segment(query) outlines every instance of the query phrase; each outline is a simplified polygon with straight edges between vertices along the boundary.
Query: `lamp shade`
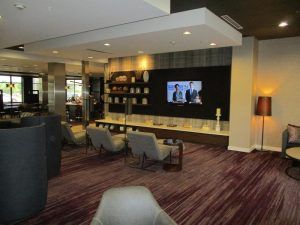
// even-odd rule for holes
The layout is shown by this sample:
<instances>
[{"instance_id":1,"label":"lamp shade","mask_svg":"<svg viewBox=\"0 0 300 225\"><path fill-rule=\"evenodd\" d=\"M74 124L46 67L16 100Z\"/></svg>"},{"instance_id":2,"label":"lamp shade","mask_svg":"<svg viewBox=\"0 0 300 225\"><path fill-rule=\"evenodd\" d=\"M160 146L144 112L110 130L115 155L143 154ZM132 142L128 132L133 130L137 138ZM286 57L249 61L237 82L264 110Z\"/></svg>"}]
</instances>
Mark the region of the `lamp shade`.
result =
<instances>
[{"instance_id":1,"label":"lamp shade","mask_svg":"<svg viewBox=\"0 0 300 225\"><path fill-rule=\"evenodd\" d=\"M258 99L256 109L256 115L265 116L270 116L272 115L272 111L271 107L272 103L272 98L270 97L263 96L259 96Z\"/></svg>"}]
</instances>

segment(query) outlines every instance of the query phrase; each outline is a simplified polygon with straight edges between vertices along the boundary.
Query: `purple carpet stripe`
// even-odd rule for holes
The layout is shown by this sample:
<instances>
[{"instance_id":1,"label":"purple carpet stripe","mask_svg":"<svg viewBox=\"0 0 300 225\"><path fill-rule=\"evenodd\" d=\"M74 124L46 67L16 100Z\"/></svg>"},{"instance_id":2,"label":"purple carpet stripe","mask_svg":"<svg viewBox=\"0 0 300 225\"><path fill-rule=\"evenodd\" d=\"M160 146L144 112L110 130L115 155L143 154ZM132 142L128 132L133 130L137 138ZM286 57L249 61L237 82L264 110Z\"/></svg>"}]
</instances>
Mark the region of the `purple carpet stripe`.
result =
<instances>
[{"instance_id":1,"label":"purple carpet stripe","mask_svg":"<svg viewBox=\"0 0 300 225\"><path fill-rule=\"evenodd\" d=\"M163 171L161 164L156 164L150 167L156 172L152 172L136 169L125 165L123 155L100 155L95 151L89 151L87 156L84 148L63 153L61 175L50 180L49 184L48 201L45 209L38 215L19 224L30 225L42 224L47 225L65 224L76 225L80 224L85 225L89 224L97 208L103 192L113 187L133 185L142 185L149 188L162 208L179 224L190 225L300 225L300 182L289 178L285 173L285 168L292 163L288 160L280 158L279 153L263 152L244 153L229 151L222 147L185 143L183 170L175 173Z\"/></svg>"}]
</instances>

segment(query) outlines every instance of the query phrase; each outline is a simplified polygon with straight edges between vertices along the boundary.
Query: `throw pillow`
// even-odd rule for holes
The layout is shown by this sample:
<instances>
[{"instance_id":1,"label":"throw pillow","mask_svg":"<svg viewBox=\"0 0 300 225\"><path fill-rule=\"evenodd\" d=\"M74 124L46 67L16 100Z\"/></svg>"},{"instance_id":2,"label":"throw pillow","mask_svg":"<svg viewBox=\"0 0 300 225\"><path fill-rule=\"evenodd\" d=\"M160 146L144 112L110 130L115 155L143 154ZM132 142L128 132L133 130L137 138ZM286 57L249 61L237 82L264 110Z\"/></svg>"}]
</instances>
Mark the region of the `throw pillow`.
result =
<instances>
[{"instance_id":1,"label":"throw pillow","mask_svg":"<svg viewBox=\"0 0 300 225\"><path fill-rule=\"evenodd\" d=\"M292 125L293 124L288 124L288 127L287 127L289 135L289 139L288 142L291 143L297 143L297 144L299 143L300 145L300 126Z\"/></svg>"}]
</instances>

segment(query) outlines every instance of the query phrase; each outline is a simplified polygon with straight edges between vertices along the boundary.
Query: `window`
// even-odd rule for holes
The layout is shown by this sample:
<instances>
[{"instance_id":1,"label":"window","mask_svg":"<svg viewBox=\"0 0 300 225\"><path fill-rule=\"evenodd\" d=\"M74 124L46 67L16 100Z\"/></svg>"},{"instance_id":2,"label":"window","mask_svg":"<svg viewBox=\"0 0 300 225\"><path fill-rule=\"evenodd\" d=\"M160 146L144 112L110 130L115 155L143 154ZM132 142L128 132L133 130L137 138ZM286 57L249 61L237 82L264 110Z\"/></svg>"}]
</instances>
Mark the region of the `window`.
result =
<instances>
[{"instance_id":1,"label":"window","mask_svg":"<svg viewBox=\"0 0 300 225\"><path fill-rule=\"evenodd\" d=\"M23 102L23 91L22 78L20 77L13 77L15 76L11 77L12 84L15 86L12 88L11 87L12 95L12 102L20 102L18 103Z\"/></svg>"},{"instance_id":2,"label":"window","mask_svg":"<svg viewBox=\"0 0 300 225\"><path fill-rule=\"evenodd\" d=\"M79 98L77 97L81 98L82 94L82 80L77 80L71 79L73 80L68 79L66 82L67 99L69 100L70 99L74 97L75 98Z\"/></svg>"},{"instance_id":3,"label":"window","mask_svg":"<svg viewBox=\"0 0 300 225\"><path fill-rule=\"evenodd\" d=\"M41 98L43 98L43 94L42 91L43 93L42 82L42 78L33 78L32 83L33 81L33 90L38 90L39 92L39 102L41 103L43 99Z\"/></svg>"},{"instance_id":4,"label":"window","mask_svg":"<svg viewBox=\"0 0 300 225\"><path fill-rule=\"evenodd\" d=\"M19 103L23 102L23 84L22 77L16 76L4 76L0 75L0 89L3 90L3 102L6 103Z\"/></svg>"}]
</instances>

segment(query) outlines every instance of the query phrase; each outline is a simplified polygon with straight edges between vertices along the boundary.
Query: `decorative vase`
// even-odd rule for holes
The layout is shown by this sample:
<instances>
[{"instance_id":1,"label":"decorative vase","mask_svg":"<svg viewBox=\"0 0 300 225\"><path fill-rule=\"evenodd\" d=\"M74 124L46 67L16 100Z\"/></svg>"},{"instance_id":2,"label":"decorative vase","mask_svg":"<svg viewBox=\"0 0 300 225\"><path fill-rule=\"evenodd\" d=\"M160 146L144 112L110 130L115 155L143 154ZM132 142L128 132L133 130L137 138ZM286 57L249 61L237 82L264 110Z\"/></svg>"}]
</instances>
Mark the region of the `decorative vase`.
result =
<instances>
[{"instance_id":1,"label":"decorative vase","mask_svg":"<svg viewBox=\"0 0 300 225\"><path fill-rule=\"evenodd\" d=\"M142 100L142 104L146 105L147 103L148 105L148 99L147 98L143 98Z\"/></svg>"},{"instance_id":2,"label":"decorative vase","mask_svg":"<svg viewBox=\"0 0 300 225\"><path fill-rule=\"evenodd\" d=\"M144 82L148 82L149 80L149 72L148 71L144 71L143 76L143 78Z\"/></svg>"}]
</instances>

